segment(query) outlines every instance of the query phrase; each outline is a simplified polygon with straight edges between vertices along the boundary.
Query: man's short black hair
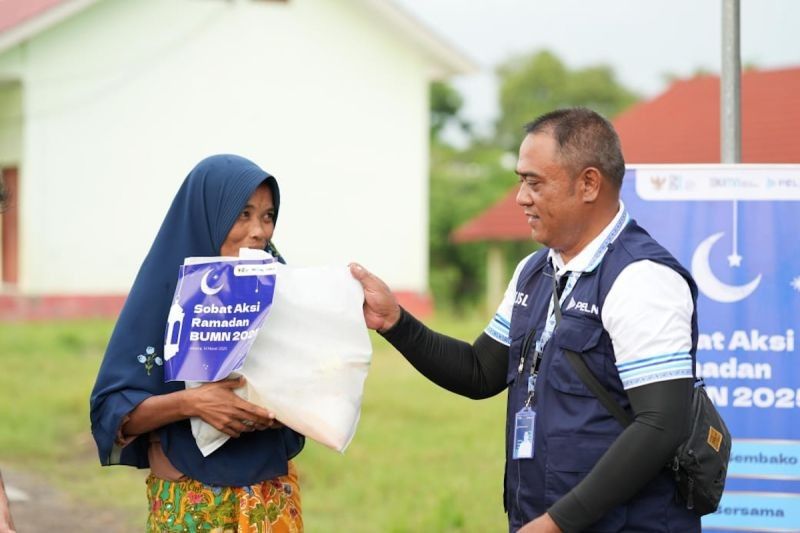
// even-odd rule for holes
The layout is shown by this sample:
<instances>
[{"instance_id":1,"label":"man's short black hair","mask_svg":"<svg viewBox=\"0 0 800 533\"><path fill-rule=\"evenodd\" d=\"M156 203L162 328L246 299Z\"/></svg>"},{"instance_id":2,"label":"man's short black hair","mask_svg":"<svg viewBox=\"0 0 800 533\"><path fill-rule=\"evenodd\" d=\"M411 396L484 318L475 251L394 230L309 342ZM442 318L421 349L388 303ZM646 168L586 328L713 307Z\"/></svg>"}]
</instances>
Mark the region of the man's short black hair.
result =
<instances>
[{"instance_id":1,"label":"man's short black hair","mask_svg":"<svg viewBox=\"0 0 800 533\"><path fill-rule=\"evenodd\" d=\"M609 121L594 111L581 107L556 110L542 115L525 126L526 134L549 133L555 139L562 161L574 177L586 167L595 167L619 189L625 172L625 164L618 135Z\"/></svg>"}]
</instances>

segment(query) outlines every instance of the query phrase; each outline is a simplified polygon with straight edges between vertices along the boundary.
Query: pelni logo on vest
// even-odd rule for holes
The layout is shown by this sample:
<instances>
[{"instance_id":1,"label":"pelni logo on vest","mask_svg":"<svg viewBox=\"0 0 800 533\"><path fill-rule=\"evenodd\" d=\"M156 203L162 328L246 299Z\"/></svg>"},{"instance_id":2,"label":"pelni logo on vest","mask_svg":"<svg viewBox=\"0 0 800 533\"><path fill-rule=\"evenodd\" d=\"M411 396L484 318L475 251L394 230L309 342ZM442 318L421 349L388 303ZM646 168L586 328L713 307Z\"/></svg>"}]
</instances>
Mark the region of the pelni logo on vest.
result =
<instances>
[{"instance_id":1,"label":"pelni logo on vest","mask_svg":"<svg viewBox=\"0 0 800 533\"><path fill-rule=\"evenodd\" d=\"M577 301L577 303L573 297L570 297L570 299L566 309L567 310L575 309L582 312L596 315L600 314L597 305L586 302Z\"/></svg>"}]
</instances>

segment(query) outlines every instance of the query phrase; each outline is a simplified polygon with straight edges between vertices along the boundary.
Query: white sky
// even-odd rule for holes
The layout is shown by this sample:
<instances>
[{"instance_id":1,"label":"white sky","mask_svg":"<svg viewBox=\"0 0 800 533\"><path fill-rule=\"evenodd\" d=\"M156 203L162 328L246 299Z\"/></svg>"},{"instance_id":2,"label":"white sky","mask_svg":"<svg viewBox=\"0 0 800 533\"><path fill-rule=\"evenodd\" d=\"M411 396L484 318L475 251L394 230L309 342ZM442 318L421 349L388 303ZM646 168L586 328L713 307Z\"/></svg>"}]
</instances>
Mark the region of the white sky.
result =
<instances>
[{"instance_id":1,"label":"white sky","mask_svg":"<svg viewBox=\"0 0 800 533\"><path fill-rule=\"evenodd\" d=\"M496 114L496 85L491 68L513 54L546 48L552 50L571 68L603 63L612 65L620 81L644 97L654 96L666 87L665 74L670 73L687 77L700 67L718 74L721 55L721 24L722 0L394 0L481 66L482 73L452 80L465 98L464 114L479 125L486 125ZM741 0L741 58L743 64L755 64L761 68L800 66L800 0Z\"/></svg>"}]
</instances>

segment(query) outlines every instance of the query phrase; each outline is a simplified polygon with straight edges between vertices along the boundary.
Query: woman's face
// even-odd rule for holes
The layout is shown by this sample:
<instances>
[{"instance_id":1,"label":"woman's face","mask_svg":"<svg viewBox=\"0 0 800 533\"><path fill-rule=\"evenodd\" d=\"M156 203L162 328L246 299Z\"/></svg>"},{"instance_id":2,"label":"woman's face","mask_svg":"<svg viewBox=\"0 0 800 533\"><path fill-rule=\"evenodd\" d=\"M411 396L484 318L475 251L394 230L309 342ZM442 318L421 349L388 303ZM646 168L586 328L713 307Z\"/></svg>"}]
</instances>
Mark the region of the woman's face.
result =
<instances>
[{"instance_id":1,"label":"woman's face","mask_svg":"<svg viewBox=\"0 0 800 533\"><path fill-rule=\"evenodd\" d=\"M224 256L238 256L238 249L245 248L264 249L274 233L274 220L275 210L271 191L266 183L262 183L255 191L239 215L221 247L220 253Z\"/></svg>"}]
</instances>

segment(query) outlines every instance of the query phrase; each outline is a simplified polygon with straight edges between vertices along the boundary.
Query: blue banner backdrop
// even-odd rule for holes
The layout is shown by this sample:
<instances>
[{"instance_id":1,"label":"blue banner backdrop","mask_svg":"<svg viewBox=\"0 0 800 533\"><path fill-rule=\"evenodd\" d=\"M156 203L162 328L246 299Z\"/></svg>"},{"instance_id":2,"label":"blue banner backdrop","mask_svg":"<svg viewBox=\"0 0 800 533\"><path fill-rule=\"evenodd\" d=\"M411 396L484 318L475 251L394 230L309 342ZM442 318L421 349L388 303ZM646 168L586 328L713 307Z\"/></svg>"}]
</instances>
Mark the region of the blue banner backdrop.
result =
<instances>
[{"instance_id":1,"label":"blue banner backdrop","mask_svg":"<svg viewBox=\"0 0 800 533\"><path fill-rule=\"evenodd\" d=\"M704 531L800 531L800 366L797 362L800 324L800 165L645 165L628 167L621 195L631 216L692 272L700 290L698 305L700 335L697 358L697 374L705 379L709 393L723 415L734 438L726 491L718 511L703 518Z\"/></svg>"}]
</instances>

